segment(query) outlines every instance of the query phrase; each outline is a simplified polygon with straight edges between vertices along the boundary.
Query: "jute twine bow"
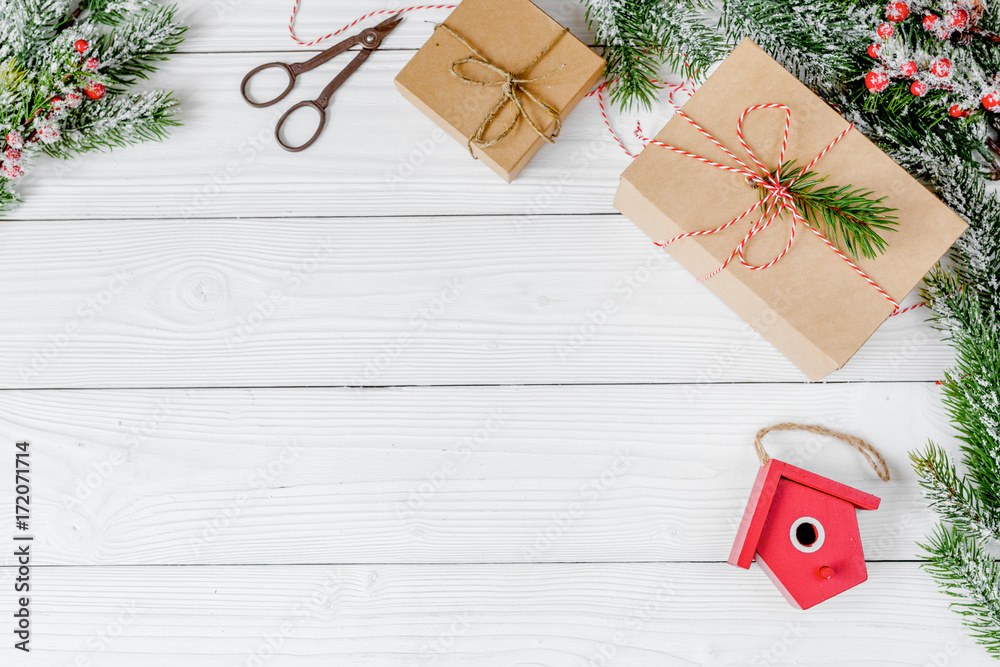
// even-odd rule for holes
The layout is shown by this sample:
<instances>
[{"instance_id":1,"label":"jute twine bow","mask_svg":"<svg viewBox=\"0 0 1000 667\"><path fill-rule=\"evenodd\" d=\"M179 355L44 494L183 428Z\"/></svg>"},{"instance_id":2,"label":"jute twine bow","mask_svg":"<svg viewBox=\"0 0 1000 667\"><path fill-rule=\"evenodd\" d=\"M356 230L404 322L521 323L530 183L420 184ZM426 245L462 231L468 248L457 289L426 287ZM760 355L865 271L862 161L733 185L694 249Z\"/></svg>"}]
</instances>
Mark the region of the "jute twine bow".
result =
<instances>
[{"instance_id":1,"label":"jute twine bow","mask_svg":"<svg viewBox=\"0 0 1000 667\"><path fill-rule=\"evenodd\" d=\"M680 109L674 111L684 119L736 163L738 167L726 165L662 142L645 138L637 127L636 134L640 139L723 170L740 174L751 187L764 189L764 194L759 201L732 220L716 228L685 233L655 244L663 247L684 238L719 233L738 223L759 208L762 213L726 260L716 270L698 280L706 280L720 273L736 258L747 268L755 271L768 269L779 261L789 252L795 239L797 224L801 223L811 231L898 310L898 303L820 231L808 223L799 210L789 189L797 181L849 133L854 125L850 125L790 180L786 184L781 184L781 174L788 142L791 116L790 108L782 104L769 103L751 106L742 113L737 122L737 134L740 144L760 171L755 171ZM781 108L785 113L784 130L778 164L774 172L770 172L758 158L743 137L743 121L751 113L759 109ZM789 238L783 250L769 262L759 265L749 264L744 255L745 248L753 237L764 230L784 212L788 212L791 217Z\"/></svg>"},{"instance_id":2,"label":"jute twine bow","mask_svg":"<svg viewBox=\"0 0 1000 667\"><path fill-rule=\"evenodd\" d=\"M468 141L469 152L475 157L472 150L473 144L483 149L494 145L505 138L515 129L521 118L524 118L535 132L549 143L553 143L561 128L561 119L557 110L539 98L524 86L551 76L566 66L562 65L547 73L539 76L527 78L526 76L569 29L563 28L557 36L539 52L529 65L516 73L510 72L493 63L456 31L444 24L437 24L435 28L443 28L466 46L474 55L454 61L450 68L450 73L462 82L472 85L501 87L501 95L496 104L492 107ZM540 128L524 108L521 100L522 96L532 101L546 112L555 122L555 129L550 137ZM511 122L501 134L492 140L485 140L484 135L494 119L507 104L512 104L516 108ZM472 78L459 72L457 68L469 63L474 63L491 71L501 78L493 80L481 80Z\"/></svg>"},{"instance_id":3,"label":"jute twine bow","mask_svg":"<svg viewBox=\"0 0 1000 667\"><path fill-rule=\"evenodd\" d=\"M754 446L758 457L762 465L766 465L770 459L764 448L762 441L765 435L772 431L804 431L840 439L861 453L867 460L872 468L881 479L887 483L890 479L890 473L884 458L872 445L860 438L829 429L823 426L793 423L786 422L777 424L760 429L755 436Z\"/></svg>"}]
</instances>

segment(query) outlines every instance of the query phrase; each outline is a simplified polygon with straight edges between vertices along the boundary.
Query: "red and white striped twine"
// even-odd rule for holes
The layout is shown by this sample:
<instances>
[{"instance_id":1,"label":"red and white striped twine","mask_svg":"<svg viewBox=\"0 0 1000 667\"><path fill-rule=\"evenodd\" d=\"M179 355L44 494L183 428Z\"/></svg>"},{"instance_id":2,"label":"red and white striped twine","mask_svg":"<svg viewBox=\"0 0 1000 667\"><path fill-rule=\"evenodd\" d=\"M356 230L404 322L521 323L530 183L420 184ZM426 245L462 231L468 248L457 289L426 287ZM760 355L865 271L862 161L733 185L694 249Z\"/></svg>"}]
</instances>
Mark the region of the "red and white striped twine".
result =
<instances>
[{"instance_id":1,"label":"red and white striped twine","mask_svg":"<svg viewBox=\"0 0 1000 667\"><path fill-rule=\"evenodd\" d=\"M724 270L733 259L738 259L742 265L751 270L764 270L773 266L789 252L794 242L797 225L801 223L815 234L862 278L894 306L894 313L901 312L898 303L870 277L817 229L808 223L802 215L788 189L846 136L851 129L851 124L815 157L787 184L781 184L781 170L787 148L790 129L791 110L785 104L773 104L752 105L743 112L737 122L737 134L740 144L760 171L755 171L680 109L675 107L675 112L683 118L736 163L738 167L723 164L657 140L645 137L638 122L635 134L646 145L653 144L699 161L710 166L741 175L752 185L762 188L768 193L761 200L729 222L713 229L684 233L656 244L664 247L681 239L695 236L719 233L745 218L757 209L761 209L761 215L741 240L728 258L714 271L700 280L709 279ZM755 154L743 136L743 122L750 113L763 109L781 109L786 113L781 147L776 170L772 175ZM780 253L767 263L754 266L746 260L744 251L751 239L770 225L783 211L791 214L791 225L788 241Z\"/></svg>"},{"instance_id":2,"label":"red and white striped twine","mask_svg":"<svg viewBox=\"0 0 1000 667\"><path fill-rule=\"evenodd\" d=\"M915 309L922 307L926 307L929 305L925 302L920 302L904 308L895 310L890 315L890 317L902 314Z\"/></svg>"},{"instance_id":3,"label":"red and white striped twine","mask_svg":"<svg viewBox=\"0 0 1000 667\"><path fill-rule=\"evenodd\" d=\"M626 155L632 158L637 157L623 143L611 124L604 99L604 91L610 86L614 84L616 80L612 79L603 82L587 94L586 97L597 96L598 101L603 121L611 137ZM687 92L693 94L694 90L694 81L689 79L680 84L674 84L657 80L651 80L651 83L663 86L668 92L668 102L675 106L674 95L679 92Z\"/></svg>"},{"instance_id":4,"label":"red and white striped twine","mask_svg":"<svg viewBox=\"0 0 1000 667\"><path fill-rule=\"evenodd\" d=\"M450 5L446 4L440 5L421 5L413 6L397 9L376 10L368 13L347 24L339 29L324 36L308 42L302 40L297 37L294 28L294 24L301 0L294 0L288 27L291 37L297 44L309 47L340 34L361 22L375 16L394 14L399 14L422 9L454 9L457 5Z\"/></svg>"}]
</instances>

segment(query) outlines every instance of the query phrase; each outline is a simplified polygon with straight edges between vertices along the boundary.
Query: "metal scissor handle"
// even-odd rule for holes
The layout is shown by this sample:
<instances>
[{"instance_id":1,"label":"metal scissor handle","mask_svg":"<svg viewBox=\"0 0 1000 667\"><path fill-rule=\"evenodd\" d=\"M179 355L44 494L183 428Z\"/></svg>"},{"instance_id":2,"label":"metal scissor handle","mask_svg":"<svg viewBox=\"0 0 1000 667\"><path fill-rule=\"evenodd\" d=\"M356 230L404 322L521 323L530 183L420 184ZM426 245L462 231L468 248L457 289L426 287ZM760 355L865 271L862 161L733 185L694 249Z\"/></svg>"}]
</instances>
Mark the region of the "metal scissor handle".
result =
<instances>
[{"instance_id":1,"label":"metal scissor handle","mask_svg":"<svg viewBox=\"0 0 1000 667\"><path fill-rule=\"evenodd\" d=\"M275 137L278 144L287 151L296 152L303 150L311 145L317 140L325 125L326 119L326 104L318 100L307 100L301 101L288 109L280 118L277 122L275 129ZM319 122L312 136L304 143L298 146L291 146L284 141L281 135L281 128L286 121L295 111L305 107L309 107L315 109L319 115Z\"/></svg>"},{"instance_id":2,"label":"metal scissor handle","mask_svg":"<svg viewBox=\"0 0 1000 667\"><path fill-rule=\"evenodd\" d=\"M281 62L266 63L253 69L246 74L241 84L241 94L245 101L252 106L258 108L270 106L285 98L294 86L298 75L321 65L347 50L354 45L361 45L361 49L350 63L326 86L315 100L304 100L290 107L279 119L275 128L275 136L278 144L286 150L293 152L301 151L314 143L325 126L326 118L326 109L334 92L355 72L374 50L378 48L383 38L401 22L402 16L397 13L374 27L365 30L327 49L308 60L301 63L290 64ZM320 117L319 123L313 135L303 145L291 146L281 138L281 129L288 118L296 111L306 106L315 109ZM247 93L247 87L251 79L260 72L271 68L280 68L288 75L288 84L282 92L272 99L260 102L252 100Z\"/></svg>"},{"instance_id":3,"label":"metal scissor handle","mask_svg":"<svg viewBox=\"0 0 1000 667\"><path fill-rule=\"evenodd\" d=\"M284 99L294 87L298 75L316 68L344 52L356 44L361 44L364 52L372 44L377 44L380 40L378 35L374 28L370 28L355 36L343 40L304 62L291 64L278 61L264 64L253 69L246 74L241 83L241 94L245 101L252 106L258 108L270 106ZM288 77L288 84L284 90L272 99L259 102L252 100L247 93L247 87L251 79L263 70L277 68L284 70Z\"/></svg>"},{"instance_id":4,"label":"metal scissor handle","mask_svg":"<svg viewBox=\"0 0 1000 667\"><path fill-rule=\"evenodd\" d=\"M334 92L352 75L371 54L381 41L382 35L376 26L360 33L355 37L356 43L361 43L363 47L356 55L333 80L329 82L316 99L299 102L287 110L278 121L275 128L275 136L279 145L286 150L293 152L301 151L314 143L319 136L326 122L326 109ZM304 107L312 107L320 114L320 121L315 131L309 140L298 146L291 146L284 141L281 136L282 127L292 113ZM312 64L311 60L301 64L309 70L321 63Z\"/></svg>"},{"instance_id":5,"label":"metal scissor handle","mask_svg":"<svg viewBox=\"0 0 1000 667\"><path fill-rule=\"evenodd\" d=\"M272 62L258 66L246 74L241 83L241 95L248 104L256 108L261 108L270 106L278 102L288 95L294 86L297 75L296 68L298 64L292 65L281 62ZM279 94L271 100L259 102L252 100L247 93L247 87L251 79L261 71L272 68L279 68L285 71L288 76L288 83L284 91Z\"/></svg>"}]
</instances>

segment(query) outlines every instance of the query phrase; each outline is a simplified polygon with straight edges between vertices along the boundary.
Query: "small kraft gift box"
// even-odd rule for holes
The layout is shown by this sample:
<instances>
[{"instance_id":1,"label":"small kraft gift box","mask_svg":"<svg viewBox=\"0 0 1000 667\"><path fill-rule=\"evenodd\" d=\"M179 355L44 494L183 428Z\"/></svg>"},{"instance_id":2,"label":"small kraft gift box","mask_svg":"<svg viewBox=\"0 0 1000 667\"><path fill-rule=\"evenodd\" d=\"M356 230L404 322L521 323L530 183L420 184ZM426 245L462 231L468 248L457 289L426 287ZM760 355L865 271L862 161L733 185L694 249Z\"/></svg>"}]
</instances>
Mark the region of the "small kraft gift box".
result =
<instances>
[{"instance_id":1,"label":"small kraft gift box","mask_svg":"<svg viewBox=\"0 0 1000 667\"><path fill-rule=\"evenodd\" d=\"M930 192L749 39L737 47L622 174L614 205L814 381L845 365L966 229L966 224ZM836 213L836 202L828 210L812 209L795 195L805 188L836 198L836 190L861 197L885 226L879 228L878 252L862 252L847 229L858 220L846 219L846 227L832 229L825 215Z\"/></svg>"},{"instance_id":2,"label":"small kraft gift box","mask_svg":"<svg viewBox=\"0 0 1000 667\"><path fill-rule=\"evenodd\" d=\"M566 117L603 74L604 60L528 0L463 0L444 22L436 26L431 37L394 79L401 94L508 182L513 180L545 142L552 143Z\"/></svg>"}]
</instances>

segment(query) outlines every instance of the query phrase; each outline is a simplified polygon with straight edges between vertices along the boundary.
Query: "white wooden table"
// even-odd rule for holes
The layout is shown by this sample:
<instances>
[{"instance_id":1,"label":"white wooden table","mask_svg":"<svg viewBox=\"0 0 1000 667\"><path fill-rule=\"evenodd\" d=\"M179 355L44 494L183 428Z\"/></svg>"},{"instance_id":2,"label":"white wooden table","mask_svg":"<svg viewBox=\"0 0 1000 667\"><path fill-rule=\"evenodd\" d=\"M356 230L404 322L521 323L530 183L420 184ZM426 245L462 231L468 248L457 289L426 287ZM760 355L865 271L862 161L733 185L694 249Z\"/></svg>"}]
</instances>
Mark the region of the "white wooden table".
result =
<instances>
[{"instance_id":1,"label":"white wooden table","mask_svg":"<svg viewBox=\"0 0 1000 667\"><path fill-rule=\"evenodd\" d=\"M391 79L445 13L416 12L340 91L321 141L301 155L280 151L270 136L276 113L247 107L237 93L244 71L271 58L303 58L287 36L288 1L184 0L181 12L191 28L183 48L150 83L178 91L184 124L166 141L39 167L23 183L24 205L0 223L0 432L12 466L11 442L28 439L33 446L34 630L30 657L11 649L12 556L3 548L1 664L108 667L214 665L376 666L991 665L919 565L919 541L933 526L906 454L931 439L958 451L936 384L954 357L920 310L888 321L846 368L813 385L610 206L627 158L607 137L595 101L586 100L514 184L505 184L397 95ZM792 609L756 566L749 573L724 563L757 468L750 441L757 428L784 419L820 423L866 437L884 452L895 477L883 485L856 454L837 445L785 434L772 439L772 453L883 497L882 509L860 517L870 573L869 582L805 613ZM320 35L386 2L305 2L299 34ZM581 5L571 0L539 3L582 38L588 38ZM0 522L12 526L12 474L3 474ZM317 90L337 68L328 66L299 84L296 96ZM642 117L654 130L667 114L659 109ZM635 115L615 116L626 136Z\"/></svg>"}]
</instances>

